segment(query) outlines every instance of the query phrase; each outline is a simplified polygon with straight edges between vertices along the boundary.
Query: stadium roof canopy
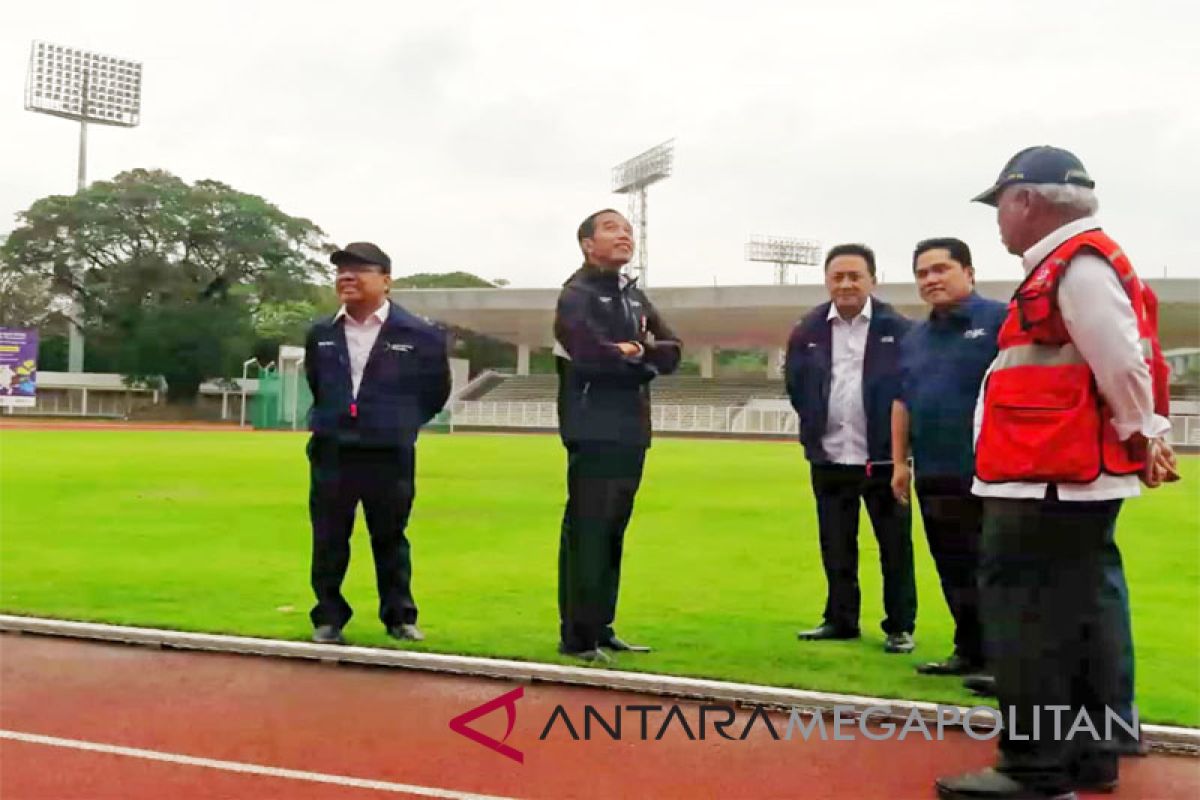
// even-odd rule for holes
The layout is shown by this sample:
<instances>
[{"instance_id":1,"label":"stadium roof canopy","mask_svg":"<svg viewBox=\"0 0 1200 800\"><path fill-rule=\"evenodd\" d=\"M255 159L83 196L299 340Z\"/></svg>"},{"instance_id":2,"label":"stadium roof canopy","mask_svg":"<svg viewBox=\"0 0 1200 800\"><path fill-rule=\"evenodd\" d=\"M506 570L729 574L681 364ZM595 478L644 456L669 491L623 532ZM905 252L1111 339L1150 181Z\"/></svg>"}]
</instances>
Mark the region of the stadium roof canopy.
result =
<instances>
[{"instance_id":1,"label":"stadium roof canopy","mask_svg":"<svg viewBox=\"0 0 1200 800\"><path fill-rule=\"evenodd\" d=\"M652 287L647 294L689 348L708 346L745 349L782 347L792 326L805 311L828 299L824 285L756 285L715 287ZM393 290L393 298L407 309L440 322L480 333L515 344L537 347L552 346L552 320L559 289L502 289L417 289ZM1200 278L1163 278L1148 281L1159 297L1161 338L1165 348L1200 346ZM896 306L913 318L926 313L913 283L879 284L874 295ZM1016 287L1016 281L980 281L976 289L985 296L1007 301Z\"/></svg>"}]
</instances>

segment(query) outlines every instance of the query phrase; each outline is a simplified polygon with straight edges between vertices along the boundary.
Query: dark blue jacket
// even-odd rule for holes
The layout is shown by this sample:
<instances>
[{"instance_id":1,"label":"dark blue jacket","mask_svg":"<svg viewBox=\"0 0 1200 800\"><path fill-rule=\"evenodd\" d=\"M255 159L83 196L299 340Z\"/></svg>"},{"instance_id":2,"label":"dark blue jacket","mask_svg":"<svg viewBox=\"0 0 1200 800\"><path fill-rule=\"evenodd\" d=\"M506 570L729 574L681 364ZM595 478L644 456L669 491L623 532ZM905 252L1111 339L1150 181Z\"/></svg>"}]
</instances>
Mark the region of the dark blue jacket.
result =
<instances>
[{"instance_id":1,"label":"dark blue jacket","mask_svg":"<svg viewBox=\"0 0 1200 800\"><path fill-rule=\"evenodd\" d=\"M988 368L997 355L997 334L1008 310L1005 303L984 298L972 293L947 314L932 312L928 319L917 323L905 339L901 348L902 387L900 398L909 411L911 447L918 479L947 477L970 478L974 471L974 412L981 383Z\"/></svg>"},{"instance_id":2,"label":"dark blue jacket","mask_svg":"<svg viewBox=\"0 0 1200 800\"><path fill-rule=\"evenodd\" d=\"M815 308L797 323L790 336L785 367L785 378L789 397L800 418L800 441L810 462L818 464L830 463L821 442L826 431L832 375L832 332L828 314L831 304L827 302ZM872 297L872 311L864 357L863 397L867 426L868 458L873 462L891 461L890 432L891 405L900 393L900 342L913 324L890 305Z\"/></svg>"},{"instance_id":3,"label":"dark blue jacket","mask_svg":"<svg viewBox=\"0 0 1200 800\"><path fill-rule=\"evenodd\" d=\"M315 322L306 336L305 372L313 398L308 425L316 437L329 439L346 446L411 448L421 427L443 408L451 388L445 335L438 327L390 302L390 310L365 366L357 398L353 394L349 355L342 321L329 317Z\"/></svg>"},{"instance_id":4,"label":"dark blue jacket","mask_svg":"<svg viewBox=\"0 0 1200 800\"><path fill-rule=\"evenodd\" d=\"M681 343L634 281L616 273L585 264L567 280L557 302L554 329L559 379L558 408L560 434L564 444L604 443L633 447L649 447L651 433L649 383L656 375L674 372L681 358ZM616 346L620 342L639 342L645 348L641 358L624 357Z\"/></svg>"}]
</instances>

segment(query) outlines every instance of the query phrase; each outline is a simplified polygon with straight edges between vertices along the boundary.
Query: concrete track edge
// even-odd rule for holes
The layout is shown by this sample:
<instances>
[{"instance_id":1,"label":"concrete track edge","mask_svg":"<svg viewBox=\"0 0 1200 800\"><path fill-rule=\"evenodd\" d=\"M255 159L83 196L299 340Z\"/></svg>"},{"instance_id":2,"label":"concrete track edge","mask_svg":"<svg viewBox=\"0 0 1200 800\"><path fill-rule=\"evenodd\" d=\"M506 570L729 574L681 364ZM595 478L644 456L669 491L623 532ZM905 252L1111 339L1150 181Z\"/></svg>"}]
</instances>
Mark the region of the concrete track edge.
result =
<instances>
[{"instance_id":1,"label":"concrete track edge","mask_svg":"<svg viewBox=\"0 0 1200 800\"><path fill-rule=\"evenodd\" d=\"M891 719L906 719L915 708L925 721L936 721L939 704L923 701L872 697L654 674L511 660L419 652L394 649L335 645L134 627L0 614L0 632L54 636L164 648L303 659L325 662L389 667L529 683L540 682L598 688L714 702L827 712L848 707L858 713L883 707L889 709ZM1200 756L1200 729L1163 725L1143 724L1143 737L1153 751Z\"/></svg>"}]
</instances>

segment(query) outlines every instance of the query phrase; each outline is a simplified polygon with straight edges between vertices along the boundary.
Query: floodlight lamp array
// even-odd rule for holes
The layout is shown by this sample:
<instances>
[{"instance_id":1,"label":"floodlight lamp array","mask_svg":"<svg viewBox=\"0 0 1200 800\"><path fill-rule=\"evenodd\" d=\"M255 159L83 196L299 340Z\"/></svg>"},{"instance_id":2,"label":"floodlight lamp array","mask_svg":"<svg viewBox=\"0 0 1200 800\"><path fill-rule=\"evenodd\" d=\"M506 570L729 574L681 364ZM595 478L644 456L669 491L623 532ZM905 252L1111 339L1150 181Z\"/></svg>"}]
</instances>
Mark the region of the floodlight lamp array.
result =
<instances>
[{"instance_id":1,"label":"floodlight lamp array","mask_svg":"<svg viewBox=\"0 0 1200 800\"><path fill-rule=\"evenodd\" d=\"M673 168L674 140L672 139L657 146L614 167L612 172L613 188L614 193L625 193L641 189L670 176Z\"/></svg>"},{"instance_id":2,"label":"floodlight lamp array","mask_svg":"<svg viewBox=\"0 0 1200 800\"><path fill-rule=\"evenodd\" d=\"M768 236L752 236L750 241L745 245L746 260L768 262L779 264L796 264L810 266L815 266L821 264L822 248L817 240Z\"/></svg>"},{"instance_id":3,"label":"floodlight lamp array","mask_svg":"<svg viewBox=\"0 0 1200 800\"><path fill-rule=\"evenodd\" d=\"M86 122L131 127L139 125L142 84L142 63L130 60L42 41L34 41L31 50L25 102L26 109Z\"/></svg>"}]
</instances>

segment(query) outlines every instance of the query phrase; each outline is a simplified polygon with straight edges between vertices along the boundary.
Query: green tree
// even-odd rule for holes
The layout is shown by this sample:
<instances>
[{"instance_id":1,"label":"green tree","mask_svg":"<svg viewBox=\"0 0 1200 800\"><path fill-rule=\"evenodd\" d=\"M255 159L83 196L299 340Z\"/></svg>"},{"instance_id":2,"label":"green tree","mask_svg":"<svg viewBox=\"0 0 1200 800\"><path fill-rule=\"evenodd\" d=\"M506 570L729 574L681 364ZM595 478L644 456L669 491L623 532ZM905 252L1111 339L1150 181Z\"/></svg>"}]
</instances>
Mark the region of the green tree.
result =
<instances>
[{"instance_id":1,"label":"green tree","mask_svg":"<svg viewBox=\"0 0 1200 800\"><path fill-rule=\"evenodd\" d=\"M314 302L307 300L274 301L260 303L254 315L254 332L259 338L299 344L303 342L306 330L317 315L317 308Z\"/></svg>"},{"instance_id":2,"label":"green tree","mask_svg":"<svg viewBox=\"0 0 1200 800\"><path fill-rule=\"evenodd\" d=\"M451 326L450 331L454 344L451 356L468 359L473 374L487 368L516 368L516 348L513 344L488 337L467 329ZM508 281L502 278L489 281L464 270L445 273L418 273L395 277L392 282L392 299L404 306L404 290L413 289L498 288L508 285ZM334 286L326 284L314 287L314 302L316 315L333 314L340 306ZM274 358L279 344L264 338L261 349L256 347L255 354L263 364ZM536 352L531 360L531 368L535 371L554 371L553 359ZM301 335L281 342L298 344L303 340Z\"/></svg>"},{"instance_id":3,"label":"green tree","mask_svg":"<svg viewBox=\"0 0 1200 800\"><path fill-rule=\"evenodd\" d=\"M208 179L189 184L164 171L137 169L94 184L76 195L44 197L18 216L19 224L2 246L3 268L18 280L44 280L52 297L79 301L88 342L88 366L101 361L118 364L121 372L134 381L158 375L167 377L169 400L194 399L200 383L209 378L233 374L253 345L256 321L280 318L270 305L315 301L313 285L329 273L322 256L330 249L320 228L309 220L291 217L266 200Z\"/></svg>"},{"instance_id":4,"label":"green tree","mask_svg":"<svg viewBox=\"0 0 1200 800\"><path fill-rule=\"evenodd\" d=\"M395 289L415 288L428 289L451 288L496 288L501 285L500 281L494 282L483 279L473 274L461 271L445 273L419 273L395 278L392 284Z\"/></svg>"},{"instance_id":5,"label":"green tree","mask_svg":"<svg viewBox=\"0 0 1200 800\"><path fill-rule=\"evenodd\" d=\"M280 345L303 345L307 329L319 314L317 302L308 300L275 301L261 302L253 315L253 328L256 341L253 346L253 355L264 366L275 360ZM324 287L313 287L313 296L319 298Z\"/></svg>"},{"instance_id":6,"label":"green tree","mask_svg":"<svg viewBox=\"0 0 1200 800\"><path fill-rule=\"evenodd\" d=\"M52 313L53 295L50 288L51 282L45 274L27 273L17 269L10 268L4 249L0 246L0 326L11 327L37 327L43 324Z\"/></svg>"},{"instance_id":7,"label":"green tree","mask_svg":"<svg viewBox=\"0 0 1200 800\"><path fill-rule=\"evenodd\" d=\"M69 355L69 339L67 334L55 333L52 328L48 334L45 328L40 328L39 335L38 368L42 372L61 371L67 371Z\"/></svg>"}]
</instances>

